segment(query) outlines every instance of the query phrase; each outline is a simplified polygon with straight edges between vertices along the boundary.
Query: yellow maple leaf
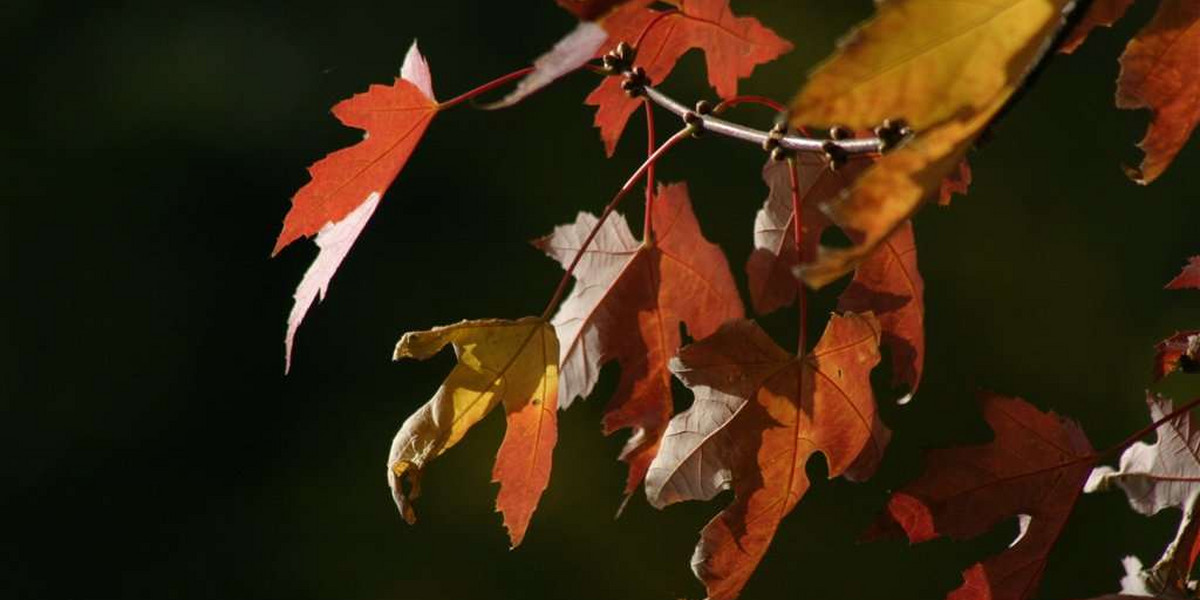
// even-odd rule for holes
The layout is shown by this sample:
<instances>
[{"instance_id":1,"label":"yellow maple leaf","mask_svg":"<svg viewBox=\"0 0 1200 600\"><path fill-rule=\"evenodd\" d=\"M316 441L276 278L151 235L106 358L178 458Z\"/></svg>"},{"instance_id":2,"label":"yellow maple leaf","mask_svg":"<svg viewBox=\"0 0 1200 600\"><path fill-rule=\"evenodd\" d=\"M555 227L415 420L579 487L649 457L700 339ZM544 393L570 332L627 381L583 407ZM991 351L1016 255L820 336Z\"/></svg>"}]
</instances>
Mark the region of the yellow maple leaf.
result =
<instances>
[{"instance_id":1,"label":"yellow maple leaf","mask_svg":"<svg viewBox=\"0 0 1200 600\"><path fill-rule=\"evenodd\" d=\"M835 55L817 69L792 103L791 122L795 125L843 125L857 129L869 128L887 119L903 118L917 131L916 139L879 160L839 199L828 207L834 222L863 234L858 248L824 252L803 274L809 285L822 286L850 270L940 187L942 180L958 166L972 142L1018 88L1043 53L1062 22L1062 11L1070 0L893 0L880 3L876 16L852 33Z\"/></svg>"},{"instance_id":2,"label":"yellow maple leaf","mask_svg":"<svg viewBox=\"0 0 1200 600\"><path fill-rule=\"evenodd\" d=\"M559 348L554 329L545 319L529 317L513 321L495 319L466 321L425 331L406 333L397 344L393 359L410 358L427 359L451 343L459 361L432 398L405 422L393 441L388 460L388 481L397 505L407 522L416 521L412 505L420 490L420 476L427 463L461 440L465 433L501 402L507 415L507 428L493 471L493 481L501 483L496 509L502 513L513 546L519 545L550 475L552 451L557 439L556 422Z\"/></svg>"}]
</instances>

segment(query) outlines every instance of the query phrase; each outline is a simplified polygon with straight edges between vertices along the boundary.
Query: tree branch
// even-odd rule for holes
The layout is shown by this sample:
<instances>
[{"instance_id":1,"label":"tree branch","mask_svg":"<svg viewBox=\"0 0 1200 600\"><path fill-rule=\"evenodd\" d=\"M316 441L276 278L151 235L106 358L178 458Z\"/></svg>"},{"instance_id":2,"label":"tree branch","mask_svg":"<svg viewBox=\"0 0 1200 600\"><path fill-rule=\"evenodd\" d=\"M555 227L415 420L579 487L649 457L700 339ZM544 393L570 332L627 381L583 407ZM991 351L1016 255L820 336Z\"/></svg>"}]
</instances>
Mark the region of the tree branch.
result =
<instances>
[{"instance_id":1,"label":"tree branch","mask_svg":"<svg viewBox=\"0 0 1200 600\"><path fill-rule=\"evenodd\" d=\"M710 115L701 114L673 99L654 87L647 85L642 90L649 100L682 118L690 114L695 116L705 131L762 146L770 136L768 132L735 123ZM848 155L880 154L884 148L884 142L877 137L834 140L813 138L796 135L785 135L779 141L778 146L791 151L825 154L830 144Z\"/></svg>"}]
</instances>

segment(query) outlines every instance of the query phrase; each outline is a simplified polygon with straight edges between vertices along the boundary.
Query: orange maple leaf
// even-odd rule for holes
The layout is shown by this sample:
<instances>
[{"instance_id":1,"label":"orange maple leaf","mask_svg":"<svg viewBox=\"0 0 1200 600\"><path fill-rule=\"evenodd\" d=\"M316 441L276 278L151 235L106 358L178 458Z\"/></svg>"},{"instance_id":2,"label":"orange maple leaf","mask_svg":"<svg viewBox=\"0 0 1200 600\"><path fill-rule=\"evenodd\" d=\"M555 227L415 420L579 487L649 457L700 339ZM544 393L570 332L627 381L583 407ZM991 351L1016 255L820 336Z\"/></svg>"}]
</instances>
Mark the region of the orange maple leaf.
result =
<instances>
[{"instance_id":1,"label":"orange maple leaf","mask_svg":"<svg viewBox=\"0 0 1200 600\"><path fill-rule=\"evenodd\" d=\"M295 194L274 248L273 255L301 237L316 236L319 254L305 274L294 295L295 303L289 315L285 340L286 364L289 369L295 332L318 296L323 299L333 276L369 220L382 197L411 155L439 107L434 97L429 67L414 41L407 54L400 75L391 86L377 85L334 106L333 113L345 125L366 130L364 140L355 145L332 153L308 168L312 179Z\"/></svg>"},{"instance_id":2,"label":"orange maple leaf","mask_svg":"<svg viewBox=\"0 0 1200 600\"><path fill-rule=\"evenodd\" d=\"M891 433L879 420L868 374L879 361L879 327L872 314L833 315L813 353L798 358L778 347L754 321L730 321L709 338L683 348L670 368L696 394L692 407L671 420L662 449L649 470L646 489L650 502L658 507L685 500L708 500L724 489L734 489L736 499L704 527L691 564L713 600L727 600L737 596L763 557L780 523L807 491L809 484L805 470L809 458L818 451L826 457L830 478L846 474L865 479L877 466Z\"/></svg>"}]
</instances>

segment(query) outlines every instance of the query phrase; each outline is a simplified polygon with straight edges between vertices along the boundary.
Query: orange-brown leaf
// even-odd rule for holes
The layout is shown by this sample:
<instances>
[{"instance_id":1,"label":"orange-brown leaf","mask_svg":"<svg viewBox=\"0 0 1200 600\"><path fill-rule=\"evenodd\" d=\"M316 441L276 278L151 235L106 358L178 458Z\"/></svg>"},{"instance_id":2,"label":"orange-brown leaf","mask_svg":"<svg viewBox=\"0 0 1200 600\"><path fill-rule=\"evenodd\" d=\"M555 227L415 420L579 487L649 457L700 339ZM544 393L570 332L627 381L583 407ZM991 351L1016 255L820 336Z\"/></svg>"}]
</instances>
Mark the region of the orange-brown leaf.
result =
<instances>
[{"instance_id":1,"label":"orange-brown leaf","mask_svg":"<svg viewBox=\"0 0 1200 600\"><path fill-rule=\"evenodd\" d=\"M577 283L553 319L561 344L560 404L567 408L576 397L588 397L604 364L616 359L621 367L621 379L605 413L603 423L606 434L629 427L633 432L621 455L630 467L626 490L629 494L641 483L673 411L669 362L681 345L680 324L685 324L691 337L702 338L713 333L722 322L743 316L743 307L722 249L704 238L691 206L685 183L661 186L652 206L652 242L635 240L623 216L613 213L600 230L573 273ZM571 262L598 219L582 212L574 223L557 227L553 234L534 243L565 266Z\"/></svg>"},{"instance_id":2,"label":"orange-brown leaf","mask_svg":"<svg viewBox=\"0 0 1200 600\"><path fill-rule=\"evenodd\" d=\"M656 22L639 44L635 64L644 68L652 83L659 83L668 76L679 59L690 49L700 49L704 52L709 82L723 99L736 96L738 80L749 76L756 66L770 61L791 50L791 44L753 18L735 16L729 8L729 0L669 0L678 10ZM607 154L611 156L630 116L640 105L640 100L629 97L621 87L620 78L609 78L604 80L587 98L586 103L597 107L594 124L600 128ZM624 40L632 45L660 12L635 4L619 8L603 24L609 34L608 47Z\"/></svg>"},{"instance_id":3,"label":"orange-brown leaf","mask_svg":"<svg viewBox=\"0 0 1200 600\"><path fill-rule=\"evenodd\" d=\"M907 221L887 239L864 261L857 267L853 280L838 299L838 309L844 311L873 312L879 320L883 334L882 340L891 350L893 368L893 381L907 386L910 394L916 391L922 375L925 350L923 279L917 267L917 249L911 221Z\"/></svg>"},{"instance_id":4,"label":"orange-brown leaf","mask_svg":"<svg viewBox=\"0 0 1200 600\"><path fill-rule=\"evenodd\" d=\"M1146 156L1138 169L1128 169L1131 178L1144 185L1160 176L1187 142L1200 119L1200 3L1195 0L1162 0L1151 22L1131 40L1120 59L1121 69L1117 84L1117 107L1128 109L1148 108L1154 112L1145 136L1139 144Z\"/></svg>"},{"instance_id":5,"label":"orange-brown leaf","mask_svg":"<svg viewBox=\"0 0 1200 600\"><path fill-rule=\"evenodd\" d=\"M820 451L827 460L830 478L842 475L853 467L857 476L868 477L877 465L890 434L878 418L868 373L878 362L879 328L873 316L853 314L832 317L815 351L800 360L781 349L752 320L726 323L715 335L682 349L671 370L696 394L692 407L672 420L662 449L647 478L647 493L652 504L659 507L679 501L711 498L724 489L733 488L736 499L704 528L691 565L713 600L725 600L736 597L762 559L780 523L809 488L804 466L813 454Z\"/></svg>"},{"instance_id":6,"label":"orange-brown leaf","mask_svg":"<svg viewBox=\"0 0 1200 600\"><path fill-rule=\"evenodd\" d=\"M1021 399L986 394L982 401L984 416L996 435L991 442L978 446L934 450L927 455L925 471L920 477L892 496L878 529L900 526L913 544L944 536L962 540L982 535L1003 519L1017 519L1021 530L1011 547L964 570L964 584L949 594L948 600L1026 600L1034 595L1051 550L1078 500L1095 460L1092 448L1077 424L1051 413L1042 413Z\"/></svg>"}]
</instances>

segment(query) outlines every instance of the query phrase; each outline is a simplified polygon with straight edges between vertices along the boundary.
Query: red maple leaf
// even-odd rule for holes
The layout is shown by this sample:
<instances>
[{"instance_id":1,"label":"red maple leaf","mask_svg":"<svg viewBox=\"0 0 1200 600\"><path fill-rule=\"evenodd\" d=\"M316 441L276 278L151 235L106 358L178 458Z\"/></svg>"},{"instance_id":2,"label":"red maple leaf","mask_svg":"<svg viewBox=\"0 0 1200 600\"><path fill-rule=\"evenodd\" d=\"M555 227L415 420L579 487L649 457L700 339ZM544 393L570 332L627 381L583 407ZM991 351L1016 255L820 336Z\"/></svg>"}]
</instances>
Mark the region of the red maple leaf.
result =
<instances>
[{"instance_id":1,"label":"red maple leaf","mask_svg":"<svg viewBox=\"0 0 1200 600\"><path fill-rule=\"evenodd\" d=\"M606 434L628 427L634 430L621 456L630 465L626 494L632 492L641 483L673 412L669 363L681 344L679 324L684 323L691 337L702 338L713 333L725 321L743 316L743 307L722 249L704 239L692 209L685 184L662 185L652 203L652 236L642 241L635 240L621 214L610 215L572 273L577 283L553 319L560 342L560 407L568 407L575 397L588 397L604 363L616 359L621 367L621 381L606 410L602 425ZM552 234L534 244L565 266L572 261L597 220L592 214L581 212L575 223L557 227Z\"/></svg>"},{"instance_id":2,"label":"red maple leaf","mask_svg":"<svg viewBox=\"0 0 1200 600\"><path fill-rule=\"evenodd\" d=\"M1189 263L1183 269L1180 274L1166 285L1166 289L1176 290L1189 288L1196 289L1200 289L1200 256L1189 258Z\"/></svg>"},{"instance_id":3,"label":"red maple leaf","mask_svg":"<svg viewBox=\"0 0 1200 600\"><path fill-rule=\"evenodd\" d=\"M603 23L609 37L604 47L611 47L622 40L633 45L640 37L635 64L644 68L652 83L660 82L668 76L679 59L690 49L697 48L704 51L709 82L723 99L737 95L738 80L749 76L756 66L770 61L791 50L791 44L753 18L734 16L729 7L729 0L668 0L679 9L665 15L640 3L632 3L619 8ZM640 106L641 100L630 98L621 87L621 78L611 77L604 80L586 99L587 105L598 106L594 124L600 128L607 154L611 156L630 116ZM659 18L647 32L646 27Z\"/></svg>"},{"instance_id":4,"label":"red maple leaf","mask_svg":"<svg viewBox=\"0 0 1200 600\"><path fill-rule=\"evenodd\" d=\"M318 296L323 299L334 274L370 218L382 197L411 155L439 107L434 97L428 65L414 42L407 53L400 75L391 86L377 85L334 106L333 113L343 124L365 130L364 140L355 145L332 153L308 168L312 179L295 194L275 246L273 255L301 237L316 236L319 254L303 277L294 296L295 302L288 319L288 327L285 339L286 361L289 369L294 336L306 313Z\"/></svg>"},{"instance_id":5,"label":"red maple leaf","mask_svg":"<svg viewBox=\"0 0 1200 600\"><path fill-rule=\"evenodd\" d=\"M988 394L982 400L984 415L996 437L985 445L935 450L927 455L925 473L891 497L884 515L868 537L874 537L899 525L914 544L946 535L956 539L968 539L983 534L1003 519L1018 518L1020 533L1009 548L964 570L964 584L947 596L948 600L1026 600L1034 594L1046 564L1047 556L1059 537L1097 459L1078 424L1051 413L1043 413L1021 399Z\"/></svg>"}]
</instances>

